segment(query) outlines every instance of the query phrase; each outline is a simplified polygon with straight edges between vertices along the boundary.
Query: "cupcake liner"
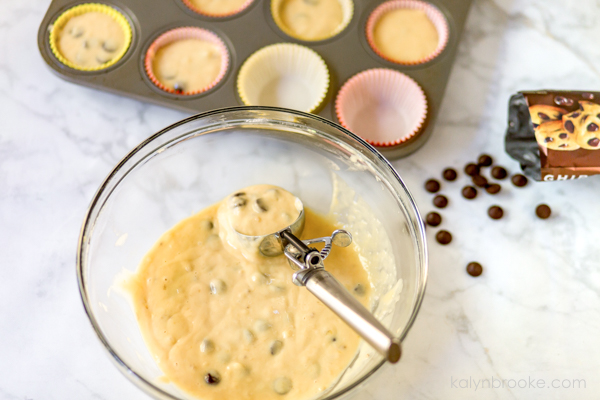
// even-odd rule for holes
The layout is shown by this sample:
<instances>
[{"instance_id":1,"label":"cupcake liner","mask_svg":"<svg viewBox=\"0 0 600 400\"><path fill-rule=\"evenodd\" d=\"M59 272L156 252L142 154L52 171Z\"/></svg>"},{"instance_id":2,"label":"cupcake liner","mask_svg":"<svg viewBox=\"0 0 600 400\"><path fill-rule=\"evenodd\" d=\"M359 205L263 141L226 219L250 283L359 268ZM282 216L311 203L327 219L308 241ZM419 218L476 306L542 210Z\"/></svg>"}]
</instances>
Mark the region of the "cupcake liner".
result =
<instances>
[{"instance_id":1,"label":"cupcake liner","mask_svg":"<svg viewBox=\"0 0 600 400\"><path fill-rule=\"evenodd\" d=\"M244 10L252 4L254 0L247 0L240 6L229 12L217 13L212 12L205 10L203 10L196 5L190 0L182 0L183 3L191 10L201 15L214 18L223 18L232 16L238 14Z\"/></svg>"},{"instance_id":2,"label":"cupcake liner","mask_svg":"<svg viewBox=\"0 0 600 400\"><path fill-rule=\"evenodd\" d=\"M289 36L301 40L311 42L325 40L340 34L349 24L354 14L354 5L353 0L338 0L342 7L343 16L341 24L331 33L317 38L310 39L299 36L288 27L284 22L280 14L281 7L286 0L271 0L271 15L279 29Z\"/></svg>"},{"instance_id":3,"label":"cupcake liner","mask_svg":"<svg viewBox=\"0 0 600 400\"><path fill-rule=\"evenodd\" d=\"M329 74L327 66L321 57L314 51L301 45L286 43L267 46L253 53L243 64L238 75L237 85L239 96L245 105L256 105L285 107L307 112L312 112L323 102L329 86Z\"/></svg>"},{"instance_id":4,"label":"cupcake liner","mask_svg":"<svg viewBox=\"0 0 600 400\"><path fill-rule=\"evenodd\" d=\"M62 13L53 23L49 36L49 40L50 48L54 56L63 64L73 69L84 71L95 71L105 69L117 63L128 51L131 44L133 34L131 26L123 14L115 9L104 4L92 3L85 3L73 7ZM74 17L85 14L90 12L97 12L106 14L113 18L121 27L125 36L125 44L122 49L113 59L101 65L94 67L87 67L78 65L66 59L59 51L58 46L59 34L69 20Z\"/></svg>"},{"instance_id":5,"label":"cupcake liner","mask_svg":"<svg viewBox=\"0 0 600 400\"><path fill-rule=\"evenodd\" d=\"M389 69L380 68L367 70L359 73L348 80L339 91L335 103L336 115L341 125L358 135L371 144L380 147L396 146L409 140L420 132L426 119L428 109L426 97L422 89L413 79L402 73Z\"/></svg>"},{"instance_id":6,"label":"cupcake liner","mask_svg":"<svg viewBox=\"0 0 600 400\"><path fill-rule=\"evenodd\" d=\"M372 12L367 21L366 28L366 35L369 45L376 54L387 61L403 65L416 65L428 62L439 56L446 46L449 38L449 30L447 20L441 11L431 4L417 0L391 0L380 5ZM385 55L378 49L374 39L374 30L377 23L383 15L397 9L417 9L423 11L435 27L438 33L439 40L436 49L429 55L419 60L411 61L403 61L395 60Z\"/></svg>"},{"instance_id":7,"label":"cupcake liner","mask_svg":"<svg viewBox=\"0 0 600 400\"><path fill-rule=\"evenodd\" d=\"M169 93L181 95L195 95L209 90L219 83L225 75L229 67L229 53L227 48L223 41L214 33L203 28L191 27L181 27L167 31L154 40L146 52L144 63L146 73L152 83L162 90ZM193 91L179 92L166 86L158 80L153 71L153 61L159 49L174 42L185 39L197 39L214 44L217 46L221 54L221 67L218 75L212 82L205 87L201 89Z\"/></svg>"}]
</instances>

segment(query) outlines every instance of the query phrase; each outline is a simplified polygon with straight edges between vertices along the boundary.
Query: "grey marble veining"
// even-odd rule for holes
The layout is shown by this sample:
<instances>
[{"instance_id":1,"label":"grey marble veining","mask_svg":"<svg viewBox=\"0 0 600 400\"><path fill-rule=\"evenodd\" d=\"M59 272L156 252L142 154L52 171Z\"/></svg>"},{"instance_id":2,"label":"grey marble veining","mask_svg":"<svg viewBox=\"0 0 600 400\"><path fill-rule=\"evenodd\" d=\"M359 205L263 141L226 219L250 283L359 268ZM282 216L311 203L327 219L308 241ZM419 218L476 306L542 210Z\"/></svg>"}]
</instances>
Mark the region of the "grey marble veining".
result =
<instances>
[{"instance_id":1,"label":"grey marble veining","mask_svg":"<svg viewBox=\"0 0 600 400\"><path fill-rule=\"evenodd\" d=\"M435 229L429 229L430 271L427 293L420 314L404 345L403 361L378 373L355 397L359 399L596 399L600 391L600 347L597 340L600 329L600 238L599 177L569 182L531 184L521 190L507 183L496 197L481 195L471 203L461 198L460 189L467 181L463 175L457 182L442 184L451 204L443 212L443 226L455 235L451 245L443 247L434 242ZM187 115L178 112L74 85L55 77L44 64L36 46L37 27L48 5L48 0L14 1L0 0L0 242L0 399L143 399L147 398L113 367L88 323L78 294L74 267L77 237L85 210L101 181L128 151L153 133ZM517 90L550 88L600 90L599 1L521 0L475 0L432 139L419 152L393 163L411 189L423 214L433 210L431 196L421 188L426 178L438 176L445 166L461 167L482 152L488 153L514 173L519 167L502 151L508 96ZM484 264L484 274L475 280L464 273L465 264L474 259ZM542 201L551 205L554 215L545 222L534 217L534 207ZM507 210L503 220L490 221L485 210L495 202ZM493 390L480 387L484 379L506 380L505 386ZM559 386L585 379L585 388L551 388L557 378ZM546 380L542 388L530 388L530 380ZM524 381L528 387L507 387Z\"/></svg>"}]
</instances>

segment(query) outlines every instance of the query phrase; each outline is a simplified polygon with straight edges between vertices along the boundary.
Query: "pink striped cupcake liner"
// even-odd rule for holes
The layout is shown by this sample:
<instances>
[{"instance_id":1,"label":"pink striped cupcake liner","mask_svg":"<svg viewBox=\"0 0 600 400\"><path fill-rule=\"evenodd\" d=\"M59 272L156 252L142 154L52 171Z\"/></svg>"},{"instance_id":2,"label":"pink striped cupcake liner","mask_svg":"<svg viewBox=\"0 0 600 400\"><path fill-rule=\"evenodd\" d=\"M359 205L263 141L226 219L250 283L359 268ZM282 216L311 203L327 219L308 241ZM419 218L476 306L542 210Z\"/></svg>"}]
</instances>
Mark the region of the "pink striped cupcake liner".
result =
<instances>
[{"instance_id":1,"label":"pink striped cupcake liner","mask_svg":"<svg viewBox=\"0 0 600 400\"><path fill-rule=\"evenodd\" d=\"M154 40L146 52L144 63L145 70L147 75L154 85L166 92L181 95L193 95L205 92L211 89L221 81L225 75L229 67L229 52L224 42L214 33L203 28L191 27L181 27L167 31ZM183 39L196 39L211 43L217 46L221 55L221 67L218 75L211 83L199 90L180 92L166 86L156 77L153 71L153 61L159 49L169 44Z\"/></svg>"},{"instance_id":2,"label":"pink striped cupcake liner","mask_svg":"<svg viewBox=\"0 0 600 400\"><path fill-rule=\"evenodd\" d=\"M405 65L416 65L428 62L439 56L446 46L449 38L449 30L447 20L441 11L436 7L431 4L417 0L392 0L381 4L372 12L367 21L366 28L366 35L368 43L374 52L380 57L390 62ZM387 13L397 9L417 9L423 11L435 27L438 33L439 40L436 49L430 54L422 59L414 61L403 61L395 60L387 56L380 51L377 46L374 39L374 30L378 21Z\"/></svg>"},{"instance_id":3,"label":"pink striped cupcake liner","mask_svg":"<svg viewBox=\"0 0 600 400\"><path fill-rule=\"evenodd\" d=\"M379 147L386 147L395 146L406 142L421 132L427 116L428 109L426 96L420 86L413 79L402 73L391 69L380 68L366 70L355 75L346 82L338 93L335 103L335 109L337 117L341 125L361 137L372 145Z\"/></svg>"}]
</instances>

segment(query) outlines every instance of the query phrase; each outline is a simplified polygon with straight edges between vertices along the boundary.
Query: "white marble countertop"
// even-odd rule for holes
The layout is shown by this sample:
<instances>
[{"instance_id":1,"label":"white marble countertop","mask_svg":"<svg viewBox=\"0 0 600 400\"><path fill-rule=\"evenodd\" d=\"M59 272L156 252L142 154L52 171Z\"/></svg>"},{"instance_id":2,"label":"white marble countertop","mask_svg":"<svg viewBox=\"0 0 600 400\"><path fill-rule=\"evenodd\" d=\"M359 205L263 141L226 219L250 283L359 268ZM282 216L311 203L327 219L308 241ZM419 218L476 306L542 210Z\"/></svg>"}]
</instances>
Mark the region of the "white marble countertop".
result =
<instances>
[{"instance_id":1,"label":"white marble countertop","mask_svg":"<svg viewBox=\"0 0 600 400\"><path fill-rule=\"evenodd\" d=\"M600 176L584 180L556 183L536 183L519 190L508 184L497 197L485 196L469 204L458 195L462 181L444 186L451 203L443 212L444 226L454 234L454 241L446 247L436 244L430 228L430 271L427 292L420 314L404 345L403 361L379 373L357 397L361 399L594 399L600 397L600 306ZM152 133L186 116L181 113L74 85L57 78L43 62L36 45L37 30L49 0L0 1L0 6L0 242L0 399L144 399L148 398L113 367L91 328L79 299L75 273L75 254L78 232L86 209L98 185L122 156ZM421 188L426 178L437 176L446 165L460 167L484 151L515 173L519 167L502 151L509 95L519 90L548 88L600 90L600 2L591 0L475 0L432 139L418 153L393 163L411 188L423 214L433 209L430 195ZM508 211L502 220L492 221L484 213L493 200ZM534 207L543 201L552 206L554 213L550 220L535 219ZM468 277L463 268L472 259L484 264L484 274L478 278ZM487 378L496 389L480 387Z\"/></svg>"}]
</instances>

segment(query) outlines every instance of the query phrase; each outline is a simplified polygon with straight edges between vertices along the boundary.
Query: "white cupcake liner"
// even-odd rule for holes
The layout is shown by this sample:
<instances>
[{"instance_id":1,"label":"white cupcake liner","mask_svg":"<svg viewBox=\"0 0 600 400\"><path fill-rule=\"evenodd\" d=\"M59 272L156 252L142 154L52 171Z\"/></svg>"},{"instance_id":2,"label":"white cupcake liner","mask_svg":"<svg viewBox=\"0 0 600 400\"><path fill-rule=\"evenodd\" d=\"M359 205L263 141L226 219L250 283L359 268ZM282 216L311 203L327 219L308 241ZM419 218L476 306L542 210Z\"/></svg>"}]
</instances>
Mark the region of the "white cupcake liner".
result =
<instances>
[{"instance_id":1,"label":"white cupcake liner","mask_svg":"<svg viewBox=\"0 0 600 400\"><path fill-rule=\"evenodd\" d=\"M375 146L382 147L396 146L409 140L420 132L426 119L428 109L426 97L420 86L411 78L404 74L394 70L381 68L367 70L355 75L346 82L339 92L335 102L335 109L340 124Z\"/></svg>"},{"instance_id":2,"label":"white cupcake liner","mask_svg":"<svg viewBox=\"0 0 600 400\"><path fill-rule=\"evenodd\" d=\"M431 4L417 0L391 0L380 5L372 12L367 21L366 28L366 34L367 40L371 48L377 55L386 60L395 63L405 65L416 65L428 62L439 56L446 46L449 38L449 30L447 20L441 11L436 7ZM435 27L438 33L438 44L435 50L429 55L422 59L411 61L402 61L393 59L382 53L377 46L374 39L374 30L381 17L387 13L397 9L417 9L423 11Z\"/></svg>"},{"instance_id":3,"label":"white cupcake liner","mask_svg":"<svg viewBox=\"0 0 600 400\"><path fill-rule=\"evenodd\" d=\"M237 81L238 94L245 105L275 106L294 109L307 112L312 112L323 102L329 86L329 74L327 66L321 57L314 51L301 45L286 43L265 46L253 54L245 61L240 70Z\"/></svg>"}]
</instances>

